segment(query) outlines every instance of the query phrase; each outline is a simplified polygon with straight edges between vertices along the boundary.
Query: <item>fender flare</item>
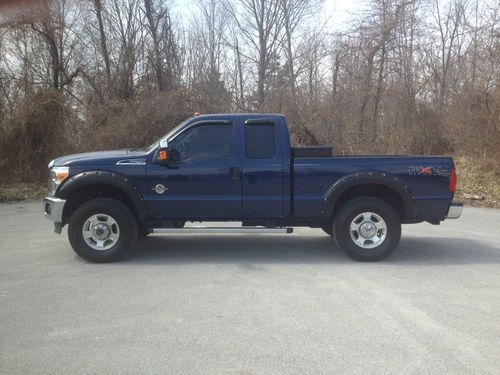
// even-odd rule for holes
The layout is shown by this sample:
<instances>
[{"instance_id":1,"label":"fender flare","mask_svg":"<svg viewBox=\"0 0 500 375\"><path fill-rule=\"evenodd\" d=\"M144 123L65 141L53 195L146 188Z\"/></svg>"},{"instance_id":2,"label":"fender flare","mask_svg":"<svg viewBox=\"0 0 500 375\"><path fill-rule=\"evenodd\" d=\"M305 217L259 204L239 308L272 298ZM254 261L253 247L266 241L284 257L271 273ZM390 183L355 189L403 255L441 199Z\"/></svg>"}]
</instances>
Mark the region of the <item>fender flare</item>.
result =
<instances>
[{"instance_id":1,"label":"fender flare","mask_svg":"<svg viewBox=\"0 0 500 375\"><path fill-rule=\"evenodd\" d=\"M328 220L332 217L334 208L337 202L347 190L353 187L366 184L378 184L395 191L402 200L404 207L404 215L403 220L413 217L417 213L415 202L415 198L407 185L396 175L387 172L367 171L363 171L344 176L329 187L325 193L321 213L324 219Z\"/></svg>"},{"instance_id":2,"label":"fender flare","mask_svg":"<svg viewBox=\"0 0 500 375\"><path fill-rule=\"evenodd\" d=\"M148 214L146 206L143 198L137 187L132 184L129 178L121 174L114 172L95 170L97 171L86 171L71 177L58 188L56 195L61 198L67 199L73 191L82 187L92 184L108 185L119 189L124 192L133 203L139 222L144 222L147 220Z\"/></svg>"}]
</instances>

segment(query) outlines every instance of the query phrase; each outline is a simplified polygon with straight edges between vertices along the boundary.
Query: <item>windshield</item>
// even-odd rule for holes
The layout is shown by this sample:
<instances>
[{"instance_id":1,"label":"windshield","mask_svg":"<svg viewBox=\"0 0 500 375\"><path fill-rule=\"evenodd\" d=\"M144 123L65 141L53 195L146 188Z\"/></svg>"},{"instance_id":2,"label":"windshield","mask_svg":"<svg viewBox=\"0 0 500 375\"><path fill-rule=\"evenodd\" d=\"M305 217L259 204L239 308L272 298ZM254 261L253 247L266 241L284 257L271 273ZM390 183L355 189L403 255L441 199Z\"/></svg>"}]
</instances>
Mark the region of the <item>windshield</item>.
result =
<instances>
[{"instance_id":1,"label":"windshield","mask_svg":"<svg viewBox=\"0 0 500 375\"><path fill-rule=\"evenodd\" d=\"M152 143L150 146L146 147L146 149L148 153L151 151L159 144L160 140L164 139L168 139L172 137L175 134L186 124L189 119L187 119L172 129L164 136Z\"/></svg>"}]
</instances>

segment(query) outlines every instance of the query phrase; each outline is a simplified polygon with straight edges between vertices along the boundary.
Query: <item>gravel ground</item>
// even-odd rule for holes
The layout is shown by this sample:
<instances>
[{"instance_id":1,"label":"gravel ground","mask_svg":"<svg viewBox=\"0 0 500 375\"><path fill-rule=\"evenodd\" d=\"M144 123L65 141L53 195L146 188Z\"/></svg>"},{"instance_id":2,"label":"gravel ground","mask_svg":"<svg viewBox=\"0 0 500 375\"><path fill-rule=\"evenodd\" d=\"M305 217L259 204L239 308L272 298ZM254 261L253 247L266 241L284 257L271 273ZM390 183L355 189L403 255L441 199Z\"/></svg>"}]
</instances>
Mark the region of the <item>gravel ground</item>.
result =
<instances>
[{"instance_id":1,"label":"gravel ground","mask_svg":"<svg viewBox=\"0 0 500 375\"><path fill-rule=\"evenodd\" d=\"M99 265L87 263L73 254L64 231L62 237L52 233L51 223L41 215L41 203L0 204L0 374L7 374L294 374L373 373L416 374L500 374L500 210L467 208L459 220L448 221L439 226L424 224L405 226L399 249L386 261L368 264L354 262L333 246L329 237L319 230L299 229L292 235L186 235L154 236L138 242L132 257L120 263Z\"/></svg>"}]
</instances>

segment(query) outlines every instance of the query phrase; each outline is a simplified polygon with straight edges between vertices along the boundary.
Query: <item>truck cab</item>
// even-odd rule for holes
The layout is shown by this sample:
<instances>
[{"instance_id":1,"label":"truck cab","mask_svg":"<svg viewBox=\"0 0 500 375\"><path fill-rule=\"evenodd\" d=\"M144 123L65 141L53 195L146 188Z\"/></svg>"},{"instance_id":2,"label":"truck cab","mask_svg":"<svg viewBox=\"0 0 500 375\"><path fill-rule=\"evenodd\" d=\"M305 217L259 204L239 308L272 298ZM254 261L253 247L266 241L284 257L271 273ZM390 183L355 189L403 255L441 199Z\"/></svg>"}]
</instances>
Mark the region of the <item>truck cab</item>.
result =
<instances>
[{"instance_id":1,"label":"truck cab","mask_svg":"<svg viewBox=\"0 0 500 375\"><path fill-rule=\"evenodd\" d=\"M146 163L147 189L145 197L150 215L155 219L188 220L239 220L251 218L268 219L279 219L288 216L290 211L290 142L284 116L266 115L229 116L221 119L216 116L208 115L196 118L162 139L168 158L164 163L159 157L161 147L151 153L151 159Z\"/></svg>"}]
</instances>

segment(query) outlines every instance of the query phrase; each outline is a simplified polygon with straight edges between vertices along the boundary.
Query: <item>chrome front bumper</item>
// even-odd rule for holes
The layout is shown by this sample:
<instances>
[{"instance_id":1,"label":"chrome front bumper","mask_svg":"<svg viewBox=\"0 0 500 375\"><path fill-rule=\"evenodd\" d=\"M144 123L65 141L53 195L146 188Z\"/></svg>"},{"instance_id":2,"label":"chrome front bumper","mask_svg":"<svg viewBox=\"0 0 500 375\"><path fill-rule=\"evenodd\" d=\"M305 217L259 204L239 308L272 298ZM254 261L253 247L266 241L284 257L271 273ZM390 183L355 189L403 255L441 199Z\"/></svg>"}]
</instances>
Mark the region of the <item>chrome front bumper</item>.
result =
<instances>
[{"instance_id":1,"label":"chrome front bumper","mask_svg":"<svg viewBox=\"0 0 500 375\"><path fill-rule=\"evenodd\" d=\"M63 219L63 211L66 201L66 200L58 198L52 197L44 197L44 213L45 217L51 220L55 223L61 223L62 225Z\"/></svg>"},{"instance_id":2,"label":"chrome front bumper","mask_svg":"<svg viewBox=\"0 0 500 375\"><path fill-rule=\"evenodd\" d=\"M447 215L447 219L456 219L460 217L463 209L463 204L458 202L452 201L450 204Z\"/></svg>"}]
</instances>

